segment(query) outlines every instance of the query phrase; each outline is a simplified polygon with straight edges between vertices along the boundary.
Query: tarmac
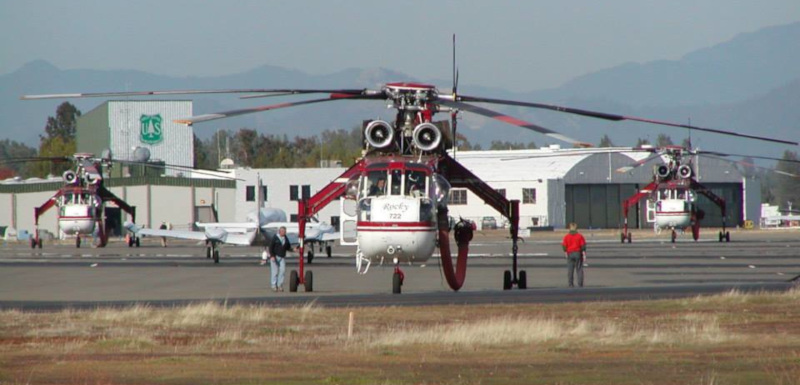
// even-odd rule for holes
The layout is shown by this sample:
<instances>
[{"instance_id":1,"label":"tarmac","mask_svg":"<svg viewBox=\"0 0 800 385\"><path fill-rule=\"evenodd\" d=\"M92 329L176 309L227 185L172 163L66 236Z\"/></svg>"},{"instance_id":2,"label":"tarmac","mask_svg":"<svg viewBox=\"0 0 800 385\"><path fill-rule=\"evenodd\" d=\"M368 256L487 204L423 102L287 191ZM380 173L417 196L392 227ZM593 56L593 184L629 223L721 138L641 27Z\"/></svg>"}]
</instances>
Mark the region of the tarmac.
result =
<instances>
[{"instance_id":1,"label":"tarmac","mask_svg":"<svg viewBox=\"0 0 800 385\"><path fill-rule=\"evenodd\" d=\"M505 230L478 231L471 244L466 283L459 292L454 292L446 285L437 254L424 264L402 266L406 278L401 295L391 295L393 265L373 265L365 276L355 270L354 247L334 246L331 259L318 250L312 264L305 267L313 273L313 292L288 292L289 271L297 268L297 254L288 257L286 292L271 292L269 285L269 267L260 265L260 248L223 246L219 265L206 258L203 243L170 240L167 248L161 247L159 239L144 239L140 248L130 248L120 240L112 240L106 248L84 247L76 250L73 241L53 242L33 251L27 243L6 242L0 245L0 307L40 310L138 304L169 306L208 300L232 303L253 303L286 306L302 305L311 302L326 306L392 306L446 304L531 303L607 300L629 300L682 297L722 292L734 289L745 291L787 290L795 286L800 275L800 230L731 230L731 242L718 242L717 229L703 229L700 241L694 242L688 233L680 236L675 244L670 242L668 233L655 234L652 230L636 230L631 244L621 244L617 230L582 230L588 242L585 288L567 288L566 263L560 244L564 231L531 233L519 246L519 269L527 272L528 290L502 291L503 271L511 269L511 243Z\"/></svg>"}]
</instances>

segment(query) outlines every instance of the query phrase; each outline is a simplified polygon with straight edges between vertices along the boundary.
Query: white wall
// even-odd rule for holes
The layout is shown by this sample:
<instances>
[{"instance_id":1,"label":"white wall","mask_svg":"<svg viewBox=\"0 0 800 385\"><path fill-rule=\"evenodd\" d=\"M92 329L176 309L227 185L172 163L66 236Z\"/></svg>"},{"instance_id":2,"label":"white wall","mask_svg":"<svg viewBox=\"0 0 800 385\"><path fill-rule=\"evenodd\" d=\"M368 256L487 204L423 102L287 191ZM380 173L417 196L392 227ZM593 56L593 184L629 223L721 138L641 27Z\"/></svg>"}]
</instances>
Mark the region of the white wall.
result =
<instances>
[{"instance_id":1,"label":"white wall","mask_svg":"<svg viewBox=\"0 0 800 385\"><path fill-rule=\"evenodd\" d=\"M310 192L312 196L346 171L346 168L313 168L291 169L243 169L236 169L236 177L243 180L237 181L235 196L236 207L235 221L244 221L248 213L256 209L257 201L246 202L246 186L256 186L258 176L262 181L263 185L267 186L268 196L264 203L264 207L283 209L287 215L287 220L298 211L298 202L290 200L290 186L295 185L299 186L310 185ZM330 223L333 216L339 216L339 201L335 200L321 210L318 216L319 220Z\"/></svg>"}]
</instances>

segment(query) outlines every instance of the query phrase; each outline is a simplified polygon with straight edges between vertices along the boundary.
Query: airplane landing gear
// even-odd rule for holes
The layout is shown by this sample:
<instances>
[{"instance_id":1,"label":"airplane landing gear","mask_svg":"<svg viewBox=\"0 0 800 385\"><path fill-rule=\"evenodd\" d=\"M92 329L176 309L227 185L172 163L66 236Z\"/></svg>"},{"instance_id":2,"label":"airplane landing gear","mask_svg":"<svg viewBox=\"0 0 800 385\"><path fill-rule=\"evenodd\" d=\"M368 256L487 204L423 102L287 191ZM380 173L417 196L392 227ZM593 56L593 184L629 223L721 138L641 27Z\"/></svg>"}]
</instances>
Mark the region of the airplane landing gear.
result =
<instances>
[{"instance_id":1,"label":"airplane landing gear","mask_svg":"<svg viewBox=\"0 0 800 385\"><path fill-rule=\"evenodd\" d=\"M325 252L327 257L330 258L332 257L332 247L330 245L326 245L325 248Z\"/></svg>"},{"instance_id":2,"label":"airplane landing gear","mask_svg":"<svg viewBox=\"0 0 800 385\"><path fill-rule=\"evenodd\" d=\"M310 247L307 253L307 263L310 264L311 264L314 258L314 254L313 249L314 248Z\"/></svg>"},{"instance_id":3,"label":"airplane landing gear","mask_svg":"<svg viewBox=\"0 0 800 385\"><path fill-rule=\"evenodd\" d=\"M207 242L206 253L206 257L209 258L213 258L215 264L219 264L219 251L215 242L209 242L208 244Z\"/></svg>"}]
</instances>

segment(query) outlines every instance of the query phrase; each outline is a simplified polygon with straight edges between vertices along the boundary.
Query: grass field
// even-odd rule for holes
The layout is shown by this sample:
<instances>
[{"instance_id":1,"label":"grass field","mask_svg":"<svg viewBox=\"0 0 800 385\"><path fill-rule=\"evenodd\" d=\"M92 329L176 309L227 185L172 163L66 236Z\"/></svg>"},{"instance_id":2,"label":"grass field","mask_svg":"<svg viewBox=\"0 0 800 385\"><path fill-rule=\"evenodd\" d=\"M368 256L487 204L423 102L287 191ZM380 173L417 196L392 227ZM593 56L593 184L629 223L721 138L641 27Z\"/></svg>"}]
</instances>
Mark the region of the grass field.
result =
<instances>
[{"instance_id":1,"label":"grass field","mask_svg":"<svg viewBox=\"0 0 800 385\"><path fill-rule=\"evenodd\" d=\"M737 293L677 300L540 305L511 305L327 309L310 304L294 308L227 306L211 303L169 309L140 306L126 308L42 313L8 310L0 312L0 384L198 384L205 383L236 384L280 383L291 384L519 384L800 384L800 289L778 294L745 294ZM353 336L348 338L349 313L354 313Z\"/></svg>"}]
</instances>

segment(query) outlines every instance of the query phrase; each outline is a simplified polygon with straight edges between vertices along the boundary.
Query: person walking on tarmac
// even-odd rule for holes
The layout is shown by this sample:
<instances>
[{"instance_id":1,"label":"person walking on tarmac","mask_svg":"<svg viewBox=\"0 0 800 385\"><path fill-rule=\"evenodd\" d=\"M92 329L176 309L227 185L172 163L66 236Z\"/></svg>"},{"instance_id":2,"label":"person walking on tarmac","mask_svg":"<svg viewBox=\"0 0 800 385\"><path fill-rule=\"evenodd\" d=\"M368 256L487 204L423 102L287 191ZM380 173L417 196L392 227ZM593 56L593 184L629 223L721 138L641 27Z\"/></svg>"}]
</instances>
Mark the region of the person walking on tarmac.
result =
<instances>
[{"instance_id":1,"label":"person walking on tarmac","mask_svg":"<svg viewBox=\"0 0 800 385\"><path fill-rule=\"evenodd\" d=\"M287 251L292 251L292 246L286 234L286 227L279 227L279 233L274 236L269 249L271 285L273 291L283 291L283 284L285 273L285 259Z\"/></svg>"},{"instance_id":2,"label":"person walking on tarmac","mask_svg":"<svg viewBox=\"0 0 800 385\"><path fill-rule=\"evenodd\" d=\"M578 286L583 287L584 281L583 264L584 266L586 251L586 243L585 239L577 230L577 224L573 222L569 224L569 233L563 238L562 245L568 264L568 281L569 287L574 287L573 278L573 273L577 271L578 281Z\"/></svg>"}]
</instances>

